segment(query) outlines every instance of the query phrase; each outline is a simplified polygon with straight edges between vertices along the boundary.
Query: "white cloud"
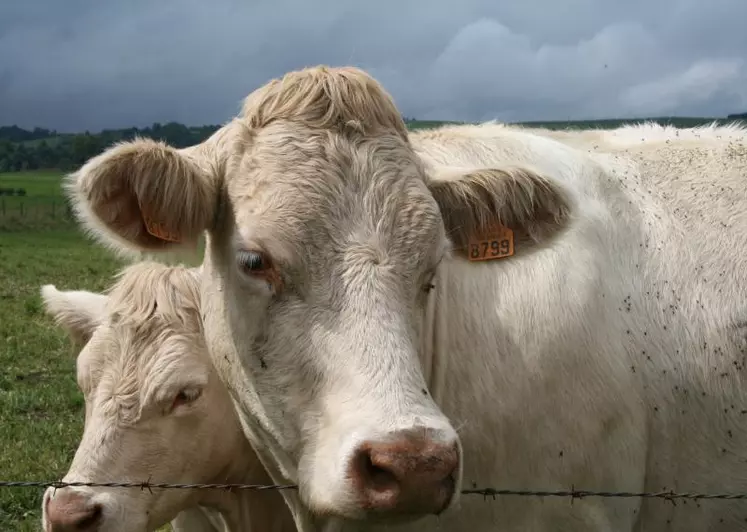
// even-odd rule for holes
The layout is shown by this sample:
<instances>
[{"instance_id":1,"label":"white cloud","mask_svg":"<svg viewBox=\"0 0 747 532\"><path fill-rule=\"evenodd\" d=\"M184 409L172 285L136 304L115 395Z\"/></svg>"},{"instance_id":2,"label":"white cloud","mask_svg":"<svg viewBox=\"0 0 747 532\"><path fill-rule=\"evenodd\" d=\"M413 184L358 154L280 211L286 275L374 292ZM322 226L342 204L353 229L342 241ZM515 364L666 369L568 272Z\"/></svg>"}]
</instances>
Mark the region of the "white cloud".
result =
<instances>
[{"instance_id":1,"label":"white cloud","mask_svg":"<svg viewBox=\"0 0 747 532\"><path fill-rule=\"evenodd\" d=\"M628 114L672 113L679 109L709 101L724 91L733 94L743 106L747 106L747 78L744 67L744 62L741 58L705 60L696 62L687 68L675 73L658 78L628 88L621 94L621 102L625 107Z\"/></svg>"}]
</instances>

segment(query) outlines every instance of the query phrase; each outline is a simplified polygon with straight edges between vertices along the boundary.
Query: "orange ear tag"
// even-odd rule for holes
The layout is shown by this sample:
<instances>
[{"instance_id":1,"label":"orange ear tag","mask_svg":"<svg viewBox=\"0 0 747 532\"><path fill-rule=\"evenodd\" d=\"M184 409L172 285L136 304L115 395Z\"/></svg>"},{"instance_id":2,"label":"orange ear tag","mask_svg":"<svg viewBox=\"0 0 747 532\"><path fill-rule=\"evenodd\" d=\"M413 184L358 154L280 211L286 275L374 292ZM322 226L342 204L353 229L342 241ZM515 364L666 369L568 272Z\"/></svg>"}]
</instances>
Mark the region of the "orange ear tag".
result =
<instances>
[{"instance_id":1,"label":"orange ear tag","mask_svg":"<svg viewBox=\"0 0 747 532\"><path fill-rule=\"evenodd\" d=\"M513 230L501 225L494 225L491 230L479 237L471 237L469 241L468 257L470 261L479 261L492 260L504 258L514 255L514 234Z\"/></svg>"},{"instance_id":2,"label":"orange ear tag","mask_svg":"<svg viewBox=\"0 0 747 532\"><path fill-rule=\"evenodd\" d=\"M148 215L144 209L141 209L143 221L144 221L147 232L153 236L165 241L177 243L182 241L178 232L172 232L167 229L163 223L157 222Z\"/></svg>"}]
</instances>

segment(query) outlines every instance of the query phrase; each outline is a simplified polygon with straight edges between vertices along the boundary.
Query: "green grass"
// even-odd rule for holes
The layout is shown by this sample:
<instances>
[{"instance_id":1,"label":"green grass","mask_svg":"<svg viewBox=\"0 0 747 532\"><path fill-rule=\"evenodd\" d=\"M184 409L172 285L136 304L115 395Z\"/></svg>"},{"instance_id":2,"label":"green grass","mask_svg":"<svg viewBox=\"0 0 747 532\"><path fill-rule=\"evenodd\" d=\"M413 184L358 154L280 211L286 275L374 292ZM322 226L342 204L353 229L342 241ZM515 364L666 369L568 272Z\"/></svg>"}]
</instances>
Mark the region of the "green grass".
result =
<instances>
[{"instance_id":1,"label":"green grass","mask_svg":"<svg viewBox=\"0 0 747 532\"><path fill-rule=\"evenodd\" d=\"M58 170L36 170L32 171L0 173L0 188L22 188L26 190L27 197L55 197L62 198L62 193L61 184L63 173Z\"/></svg>"},{"instance_id":2,"label":"green grass","mask_svg":"<svg viewBox=\"0 0 747 532\"><path fill-rule=\"evenodd\" d=\"M80 289L101 290L109 284L112 275L120 265L111 254L87 241L74 230L56 231L3 233L0 243L0 369L0 477L4 480L54 480L63 477L72 458L82 431L83 415L83 399L75 382L75 353L64 333L53 325L43 312L39 291L41 284L52 283L63 289ZM41 490L33 488L6 488L0 490L0 531L39 531Z\"/></svg>"},{"instance_id":3,"label":"green grass","mask_svg":"<svg viewBox=\"0 0 747 532\"><path fill-rule=\"evenodd\" d=\"M45 229L53 229L63 227L74 229L72 221L67 210L67 203L62 191L61 184L63 176L63 172L55 170L38 170L34 171L7 173L0 173L0 188L6 189L11 188L16 189L20 188L26 190L26 196L0 196L0 231L21 231Z\"/></svg>"}]
</instances>

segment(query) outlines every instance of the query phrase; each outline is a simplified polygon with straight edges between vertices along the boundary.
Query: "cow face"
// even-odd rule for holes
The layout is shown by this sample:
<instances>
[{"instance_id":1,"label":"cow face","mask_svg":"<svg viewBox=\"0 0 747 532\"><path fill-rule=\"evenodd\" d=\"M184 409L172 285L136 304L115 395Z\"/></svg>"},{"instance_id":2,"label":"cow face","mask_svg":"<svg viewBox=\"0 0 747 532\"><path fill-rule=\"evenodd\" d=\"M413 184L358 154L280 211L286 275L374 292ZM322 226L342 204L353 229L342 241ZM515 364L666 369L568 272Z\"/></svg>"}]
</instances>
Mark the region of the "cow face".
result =
<instances>
[{"instance_id":1,"label":"cow face","mask_svg":"<svg viewBox=\"0 0 747 532\"><path fill-rule=\"evenodd\" d=\"M137 265L124 275L110 296L82 291L59 291L52 285L43 286L42 294L47 310L82 347L77 359L77 382L85 398L85 422L83 436L63 482L119 482L190 483L211 482L226 472L242 446L243 434L228 393L211 366L199 323L197 277L188 270L144 263ZM43 503L43 522L46 531L73 530L107 532L142 532L155 529L173 519L181 510L198 504L210 491L71 487L46 490Z\"/></svg>"},{"instance_id":2,"label":"cow face","mask_svg":"<svg viewBox=\"0 0 747 532\"><path fill-rule=\"evenodd\" d=\"M403 137L392 133L367 140L301 130L295 125L277 123L261 130L229 168L225 188L231 212L221 222L221 229L210 236L204 274L208 339L219 366L239 398L251 398L250 409L286 477L299 483L305 502L319 513L357 517L393 514L415 515L440 512L450 504L459 483L460 451L457 434L431 398L419 361L420 332L426 301L438 265L449 248L439 210L425 183L423 173Z\"/></svg>"}]
</instances>

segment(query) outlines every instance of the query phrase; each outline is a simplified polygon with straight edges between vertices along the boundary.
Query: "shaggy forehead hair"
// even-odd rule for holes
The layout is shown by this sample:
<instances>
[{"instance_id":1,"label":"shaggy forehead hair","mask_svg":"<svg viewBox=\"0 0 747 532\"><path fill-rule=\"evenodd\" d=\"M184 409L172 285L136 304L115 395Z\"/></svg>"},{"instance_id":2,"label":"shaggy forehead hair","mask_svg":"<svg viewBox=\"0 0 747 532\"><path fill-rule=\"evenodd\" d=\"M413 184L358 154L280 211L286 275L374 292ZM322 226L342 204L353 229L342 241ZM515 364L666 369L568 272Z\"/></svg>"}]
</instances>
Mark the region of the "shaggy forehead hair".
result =
<instances>
[{"instance_id":1,"label":"shaggy forehead hair","mask_svg":"<svg viewBox=\"0 0 747 532\"><path fill-rule=\"evenodd\" d=\"M194 328L196 319L199 320L199 282L195 274L184 266L173 266L147 261L143 261L123 268L117 275L117 280L107 291L109 298L107 307L113 322L139 331L158 322L175 322L186 327Z\"/></svg>"},{"instance_id":2,"label":"shaggy forehead hair","mask_svg":"<svg viewBox=\"0 0 747 532\"><path fill-rule=\"evenodd\" d=\"M184 354L200 345L201 331L199 308L199 282L195 274L187 268L144 261L124 268L117 274L117 280L108 291L107 309L110 320L107 335L90 343L87 357L83 358L88 378L102 378L104 368L106 373L100 392L113 400L102 402L101 408L126 424L136 422L140 417L143 405L149 403L169 379L178 381L181 376L202 375L201 370L193 366L194 360L184 359ZM178 375L174 373L175 361L180 365Z\"/></svg>"},{"instance_id":3,"label":"shaggy forehead hair","mask_svg":"<svg viewBox=\"0 0 747 532\"><path fill-rule=\"evenodd\" d=\"M325 66L317 66L285 74L282 78L272 80L252 93L244 100L242 114L251 129L260 129L277 120L291 121L310 128L319 130L338 129L355 131L365 136L372 135L385 131L394 132L407 142L407 128L392 98L378 82L362 70L351 67L332 68Z\"/></svg>"}]
</instances>

